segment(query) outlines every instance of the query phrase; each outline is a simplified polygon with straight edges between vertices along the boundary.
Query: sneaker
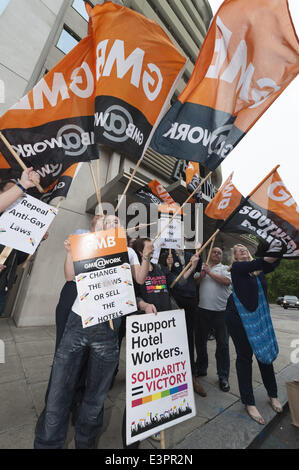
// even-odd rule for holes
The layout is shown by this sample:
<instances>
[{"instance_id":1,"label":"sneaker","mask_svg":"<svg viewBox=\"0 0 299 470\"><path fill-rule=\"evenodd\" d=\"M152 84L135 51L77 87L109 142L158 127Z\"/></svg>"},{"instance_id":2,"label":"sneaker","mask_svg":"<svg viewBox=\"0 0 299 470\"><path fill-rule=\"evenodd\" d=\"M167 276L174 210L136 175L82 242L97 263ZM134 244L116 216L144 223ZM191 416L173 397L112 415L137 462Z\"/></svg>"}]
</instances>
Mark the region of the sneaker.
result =
<instances>
[{"instance_id":1,"label":"sneaker","mask_svg":"<svg viewBox=\"0 0 299 470\"><path fill-rule=\"evenodd\" d=\"M161 438L160 433L155 433L157 434L152 435L150 438L155 441L158 442L162 441L161 440Z\"/></svg>"}]
</instances>

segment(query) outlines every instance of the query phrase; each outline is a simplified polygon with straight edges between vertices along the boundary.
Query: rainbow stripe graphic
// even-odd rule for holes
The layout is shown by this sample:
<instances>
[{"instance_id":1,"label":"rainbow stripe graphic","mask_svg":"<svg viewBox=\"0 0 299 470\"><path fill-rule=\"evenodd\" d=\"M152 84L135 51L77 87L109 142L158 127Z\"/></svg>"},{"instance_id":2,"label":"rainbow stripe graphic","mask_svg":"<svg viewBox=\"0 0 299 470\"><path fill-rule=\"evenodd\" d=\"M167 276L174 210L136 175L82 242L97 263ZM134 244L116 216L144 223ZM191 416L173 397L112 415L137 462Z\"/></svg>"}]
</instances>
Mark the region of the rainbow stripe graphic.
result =
<instances>
[{"instance_id":1,"label":"rainbow stripe graphic","mask_svg":"<svg viewBox=\"0 0 299 470\"><path fill-rule=\"evenodd\" d=\"M82 301L87 298L87 297L89 294L90 293L86 293L79 299Z\"/></svg>"},{"instance_id":2,"label":"rainbow stripe graphic","mask_svg":"<svg viewBox=\"0 0 299 470\"><path fill-rule=\"evenodd\" d=\"M126 304L127 305L131 307L135 306L133 305L135 304L131 301L127 301Z\"/></svg>"},{"instance_id":3,"label":"rainbow stripe graphic","mask_svg":"<svg viewBox=\"0 0 299 470\"><path fill-rule=\"evenodd\" d=\"M129 281L124 281L124 284L128 286L132 286L132 283Z\"/></svg>"},{"instance_id":4,"label":"rainbow stripe graphic","mask_svg":"<svg viewBox=\"0 0 299 470\"><path fill-rule=\"evenodd\" d=\"M127 264L125 264L120 267L125 270L129 270L130 268L131 267Z\"/></svg>"},{"instance_id":5,"label":"rainbow stripe graphic","mask_svg":"<svg viewBox=\"0 0 299 470\"><path fill-rule=\"evenodd\" d=\"M89 318L84 322L86 326L87 325L90 324L94 318L95 317L91 317Z\"/></svg>"},{"instance_id":6,"label":"rainbow stripe graphic","mask_svg":"<svg viewBox=\"0 0 299 470\"><path fill-rule=\"evenodd\" d=\"M49 209L50 213L54 214L56 217L57 214L55 210L51 208Z\"/></svg>"},{"instance_id":7,"label":"rainbow stripe graphic","mask_svg":"<svg viewBox=\"0 0 299 470\"><path fill-rule=\"evenodd\" d=\"M34 247L35 245L35 240L31 238L29 240L32 246Z\"/></svg>"},{"instance_id":8,"label":"rainbow stripe graphic","mask_svg":"<svg viewBox=\"0 0 299 470\"><path fill-rule=\"evenodd\" d=\"M5 229L1 228L0 229L0 233L4 233L7 231Z\"/></svg>"},{"instance_id":9,"label":"rainbow stripe graphic","mask_svg":"<svg viewBox=\"0 0 299 470\"><path fill-rule=\"evenodd\" d=\"M79 279L77 279L77 282L79 282L83 280L88 276L86 275L82 275L82 277L81 275Z\"/></svg>"},{"instance_id":10,"label":"rainbow stripe graphic","mask_svg":"<svg viewBox=\"0 0 299 470\"><path fill-rule=\"evenodd\" d=\"M153 401L161 399L168 396L173 395L179 392L184 391L188 389L188 383L172 388L168 390L154 394L135 400L132 401L132 407L136 407ZM173 408L176 409L176 407Z\"/></svg>"}]
</instances>

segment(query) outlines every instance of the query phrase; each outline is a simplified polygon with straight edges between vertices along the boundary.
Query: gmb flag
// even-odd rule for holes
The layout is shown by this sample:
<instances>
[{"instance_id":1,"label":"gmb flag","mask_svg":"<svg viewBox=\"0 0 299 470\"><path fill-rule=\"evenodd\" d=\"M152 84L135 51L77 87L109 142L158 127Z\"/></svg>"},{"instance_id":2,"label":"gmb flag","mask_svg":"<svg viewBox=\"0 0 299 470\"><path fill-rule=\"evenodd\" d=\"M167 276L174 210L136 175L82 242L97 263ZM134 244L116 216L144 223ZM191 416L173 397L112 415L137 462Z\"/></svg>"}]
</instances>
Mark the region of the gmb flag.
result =
<instances>
[{"instance_id":1,"label":"gmb flag","mask_svg":"<svg viewBox=\"0 0 299 470\"><path fill-rule=\"evenodd\" d=\"M110 2L88 9L91 18L95 52L96 82L95 115L94 121L96 142L113 148L132 157L136 160L143 156L151 139L153 131L164 112L173 94L187 62L186 58L177 50L161 27L157 23L130 9Z\"/></svg>"},{"instance_id":2,"label":"gmb flag","mask_svg":"<svg viewBox=\"0 0 299 470\"><path fill-rule=\"evenodd\" d=\"M175 103L162 120L152 139L151 147L158 152L186 160L192 155L192 160L200 162L211 170L215 170L261 116L299 73L299 44L289 12L287 0L225 0L214 18L199 54L191 79Z\"/></svg>"},{"instance_id":3,"label":"gmb flag","mask_svg":"<svg viewBox=\"0 0 299 470\"><path fill-rule=\"evenodd\" d=\"M32 90L0 118L0 129L27 167L33 166L40 175L41 179L41 186L45 188L51 184L69 167L78 162L98 158L98 149L95 143L93 122L94 118L94 101L95 83L93 69L93 41L91 36L87 36L36 84ZM0 169L11 168L20 169L19 165L0 139Z\"/></svg>"},{"instance_id":4,"label":"gmb flag","mask_svg":"<svg viewBox=\"0 0 299 470\"><path fill-rule=\"evenodd\" d=\"M199 186L201 178L200 179L199 172L199 164L200 163L196 162L189 161L187 168L186 166L186 171L185 175L186 179L186 187L189 194L192 194L197 187ZM195 193L194 198L190 199L190 202L202 203L202 190L200 189Z\"/></svg>"},{"instance_id":5,"label":"gmb flag","mask_svg":"<svg viewBox=\"0 0 299 470\"><path fill-rule=\"evenodd\" d=\"M241 194L235 187L231 181L231 175L220 189L216 196L207 207L205 213L209 217L220 220L226 219L219 228L224 232L249 233L257 237L270 252L279 252L284 253L282 258L291 259L299 259L299 207L286 187L276 169L269 175L261 185L246 198L243 198ZM264 256L260 251L259 256Z\"/></svg>"}]
</instances>

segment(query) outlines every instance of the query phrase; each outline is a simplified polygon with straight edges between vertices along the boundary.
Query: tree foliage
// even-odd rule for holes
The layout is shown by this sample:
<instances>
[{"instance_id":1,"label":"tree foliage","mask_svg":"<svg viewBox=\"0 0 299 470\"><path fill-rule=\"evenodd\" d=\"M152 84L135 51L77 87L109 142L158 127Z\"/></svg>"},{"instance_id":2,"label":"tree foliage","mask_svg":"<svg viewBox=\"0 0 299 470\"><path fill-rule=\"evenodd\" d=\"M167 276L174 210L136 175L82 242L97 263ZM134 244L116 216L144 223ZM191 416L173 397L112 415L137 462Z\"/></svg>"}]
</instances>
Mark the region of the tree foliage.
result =
<instances>
[{"instance_id":1,"label":"tree foliage","mask_svg":"<svg viewBox=\"0 0 299 470\"><path fill-rule=\"evenodd\" d=\"M277 268L271 273L267 275L268 287L268 296L269 302L276 302L277 297L281 297L285 295L296 295L299 299L299 260L282 260L278 268Z\"/></svg>"}]
</instances>

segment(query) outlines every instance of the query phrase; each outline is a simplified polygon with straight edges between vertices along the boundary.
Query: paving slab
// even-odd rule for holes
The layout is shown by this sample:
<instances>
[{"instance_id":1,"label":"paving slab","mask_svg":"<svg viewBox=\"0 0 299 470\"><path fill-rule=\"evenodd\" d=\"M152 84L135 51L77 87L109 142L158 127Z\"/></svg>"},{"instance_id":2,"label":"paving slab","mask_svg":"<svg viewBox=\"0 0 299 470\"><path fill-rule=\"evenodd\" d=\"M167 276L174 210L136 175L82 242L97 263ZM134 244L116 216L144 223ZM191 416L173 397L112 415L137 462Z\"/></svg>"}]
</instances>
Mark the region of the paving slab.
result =
<instances>
[{"instance_id":1,"label":"paving slab","mask_svg":"<svg viewBox=\"0 0 299 470\"><path fill-rule=\"evenodd\" d=\"M45 339L41 341L21 342L16 343L17 350L19 355L23 358L36 357L40 357L45 356L54 355L55 343L53 339Z\"/></svg>"},{"instance_id":2,"label":"paving slab","mask_svg":"<svg viewBox=\"0 0 299 470\"><path fill-rule=\"evenodd\" d=\"M36 420L36 415L33 403L29 392L25 380L18 381L9 383L1 384L0 391L0 432L9 431L19 426L27 424L34 424Z\"/></svg>"},{"instance_id":3,"label":"paving slab","mask_svg":"<svg viewBox=\"0 0 299 470\"><path fill-rule=\"evenodd\" d=\"M33 449L34 435L35 424L30 424L16 427L8 431L0 433L0 449L14 450L18 449L22 450L27 449Z\"/></svg>"},{"instance_id":4,"label":"paving slab","mask_svg":"<svg viewBox=\"0 0 299 470\"><path fill-rule=\"evenodd\" d=\"M252 420L246 413L243 405L239 399L236 403L224 410L217 416L190 434L179 444L173 447L175 449L245 449L250 445L265 428ZM254 391L257 406L266 423L270 423L276 415L269 404L269 400L266 392L264 386L259 386ZM276 376L278 387L278 396L283 406L287 401L287 394L285 386L285 382L293 379L298 373L298 367L295 365L290 365Z\"/></svg>"},{"instance_id":5,"label":"paving slab","mask_svg":"<svg viewBox=\"0 0 299 470\"><path fill-rule=\"evenodd\" d=\"M20 358L16 355L5 355L5 363L0 363L0 384L9 383L13 382L18 380L25 379L24 369Z\"/></svg>"},{"instance_id":6,"label":"paving slab","mask_svg":"<svg viewBox=\"0 0 299 470\"><path fill-rule=\"evenodd\" d=\"M53 355L47 355L49 356L36 357L22 358L22 362L27 382L32 384L34 383L43 382L48 380L50 375L53 359Z\"/></svg>"}]
</instances>

